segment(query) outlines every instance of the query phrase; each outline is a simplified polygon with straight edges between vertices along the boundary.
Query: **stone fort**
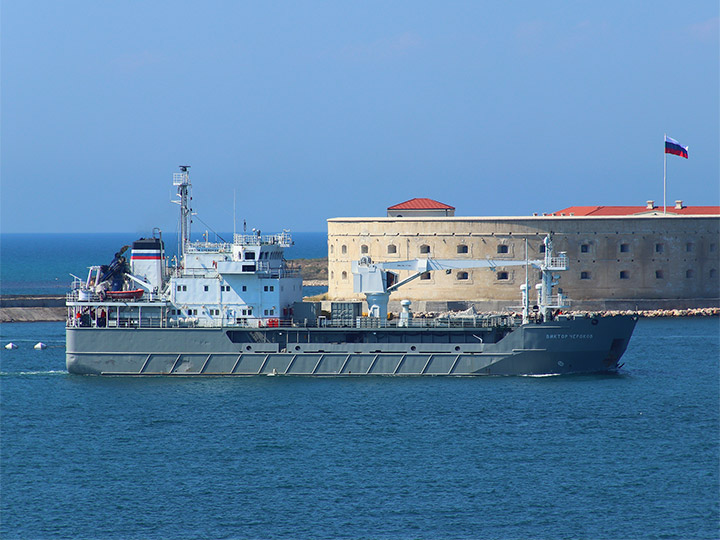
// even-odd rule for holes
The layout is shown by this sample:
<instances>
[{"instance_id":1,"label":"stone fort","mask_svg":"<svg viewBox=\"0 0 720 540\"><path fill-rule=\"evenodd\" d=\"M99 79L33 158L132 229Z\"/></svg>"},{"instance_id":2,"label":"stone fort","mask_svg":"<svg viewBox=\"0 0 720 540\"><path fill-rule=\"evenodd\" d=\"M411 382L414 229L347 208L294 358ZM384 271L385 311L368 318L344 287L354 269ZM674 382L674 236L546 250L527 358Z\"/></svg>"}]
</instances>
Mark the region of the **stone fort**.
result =
<instances>
[{"instance_id":1,"label":"stone fort","mask_svg":"<svg viewBox=\"0 0 720 540\"><path fill-rule=\"evenodd\" d=\"M525 260L543 258L545 234L552 233L554 252L567 252L571 269L560 273L559 286L572 301L571 309L584 310L621 309L676 309L698 307L717 307L720 303L720 206L684 206L681 200L666 208L656 206L651 200L644 206L578 206L543 215L507 217L457 217L454 207L428 199L413 199L388 208L385 217L338 218L328 219L328 295L331 300L360 300L360 295L353 293L352 261L368 255L374 262L423 258L454 259L492 259L498 262L495 269L471 269L429 272L409 283L392 294L390 308L397 311L399 300L410 299L415 311L438 311L467 308L471 305L480 310L499 310L520 304L520 286L525 283L525 266L502 266L502 260ZM528 273L528 282L533 292L540 273L531 267ZM400 272L400 279L410 276L409 272Z\"/></svg>"}]
</instances>

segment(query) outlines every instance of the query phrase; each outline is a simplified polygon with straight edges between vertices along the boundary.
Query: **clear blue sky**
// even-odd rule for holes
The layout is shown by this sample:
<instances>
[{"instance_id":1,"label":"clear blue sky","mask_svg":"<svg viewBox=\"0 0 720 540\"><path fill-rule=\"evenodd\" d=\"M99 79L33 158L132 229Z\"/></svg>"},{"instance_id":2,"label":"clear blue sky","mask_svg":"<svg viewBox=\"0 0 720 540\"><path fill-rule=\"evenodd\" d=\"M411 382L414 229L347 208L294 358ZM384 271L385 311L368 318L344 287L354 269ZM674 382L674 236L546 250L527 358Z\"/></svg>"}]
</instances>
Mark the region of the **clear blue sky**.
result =
<instances>
[{"instance_id":1,"label":"clear blue sky","mask_svg":"<svg viewBox=\"0 0 720 540\"><path fill-rule=\"evenodd\" d=\"M662 202L664 133L691 147L689 160L668 155L668 202L680 199L691 205L720 204L719 147L719 25L717 1L497 2L192 1L63 1L5 0L1 12L2 80L0 223L2 232L148 232L154 226L176 231L176 206L170 204L172 175L180 164L191 164L195 211L217 231L232 230L234 189L239 223L267 230L323 231L327 217L384 215L387 206L415 197L433 198L456 207L458 215L524 215L578 205L644 204L647 198ZM196 220L194 230L206 229Z\"/></svg>"}]
</instances>

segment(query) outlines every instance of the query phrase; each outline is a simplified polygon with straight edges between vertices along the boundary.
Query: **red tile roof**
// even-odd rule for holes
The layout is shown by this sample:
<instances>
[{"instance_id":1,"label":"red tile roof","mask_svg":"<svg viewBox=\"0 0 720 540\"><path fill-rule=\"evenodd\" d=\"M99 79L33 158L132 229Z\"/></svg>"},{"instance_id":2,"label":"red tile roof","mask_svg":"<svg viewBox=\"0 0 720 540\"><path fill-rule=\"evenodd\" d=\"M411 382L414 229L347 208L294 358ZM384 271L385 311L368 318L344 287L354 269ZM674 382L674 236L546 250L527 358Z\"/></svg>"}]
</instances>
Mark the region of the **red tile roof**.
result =
<instances>
[{"instance_id":1,"label":"red tile roof","mask_svg":"<svg viewBox=\"0 0 720 540\"><path fill-rule=\"evenodd\" d=\"M551 215L559 216L563 214L568 217L571 213L575 216L620 216L642 214L650 212L663 212L663 206L656 206L652 209L649 209L645 206L572 206L552 213ZM685 206L679 210L673 205L667 205L667 213L679 215L720 215L720 206Z\"/></svg>"},{"instance_id":2,"label":"red tile roof","mask_svg":"<svg viewBox=\"0 0 720 540\"><path fill-rule=\"evenodd\" d=\"M407 201L388 207L388 210L430 210L428 209L437 210L452 210L456 209L453 207L428 198L414 198Z\"/></svg>"}]
</instances>

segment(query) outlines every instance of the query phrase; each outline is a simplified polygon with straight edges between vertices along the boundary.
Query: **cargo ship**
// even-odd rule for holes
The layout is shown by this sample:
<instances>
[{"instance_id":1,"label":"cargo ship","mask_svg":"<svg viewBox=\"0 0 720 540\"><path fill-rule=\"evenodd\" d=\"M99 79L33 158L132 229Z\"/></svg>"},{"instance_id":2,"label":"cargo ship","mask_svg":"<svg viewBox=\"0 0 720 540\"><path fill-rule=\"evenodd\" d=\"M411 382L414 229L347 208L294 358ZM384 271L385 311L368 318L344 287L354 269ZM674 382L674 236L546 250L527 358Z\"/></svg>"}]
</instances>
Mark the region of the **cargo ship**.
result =
<instances>
[{"instance_id":1,"label":"cargo ship","mask_svg":"<svg viewBox=\"0 0 720 540\"><path fill-rule=\"evenodd\" d=\"M569 303L562 293L554 294L557 273L569 268L565 253L553 254L551 237L546 237L544 259L519 261L414 259L406 261L374 262L366 256L352 264L354 291L365 297L365 302L332 302L326 312L319 302L303 302L301 270L284 258L284 250L293 244L289 231L264 236L258 231L233 235L232 242L191 241L190 175L188 165L172 176L180 205L178 255L174 262L167 259L160 230L119 250L110 264L90 267L85 278L75 276L66 300L66 369L72 374L122 376L421 376L542 375L613 372L621 368L620 360L628 345L637 320L635 316L578 317L563 313ZM404 300L398 316L387 313L390 295L412 280L428 272L480 268L492 270L509 266L539 269L541 276L533 302L527 280L520 288L522 305L517 313L413 318L410 301ZM400 270L409 275L400 280Z\"/></svg>"}]
</instances>

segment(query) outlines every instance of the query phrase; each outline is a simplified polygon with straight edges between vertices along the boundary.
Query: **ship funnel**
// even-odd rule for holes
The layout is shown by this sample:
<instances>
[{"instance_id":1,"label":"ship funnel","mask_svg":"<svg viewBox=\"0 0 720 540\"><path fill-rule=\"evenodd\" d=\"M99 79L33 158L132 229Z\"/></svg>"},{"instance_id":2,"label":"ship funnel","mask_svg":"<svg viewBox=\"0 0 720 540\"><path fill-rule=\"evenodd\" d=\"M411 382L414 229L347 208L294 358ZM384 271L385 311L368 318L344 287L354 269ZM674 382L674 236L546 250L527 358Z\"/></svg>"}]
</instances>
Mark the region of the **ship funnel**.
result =
<instances>
[{"instance_id":1,"label":"ship funnel","mask_svg":"<svg viewBox=\"0 0 720 540\"><path fill-rule=\"evenodd\" d=\"M152 238L148 239L142 238L133 243L131 258L131 273L141 279L160 290L162 286L163 272L165 261L164 244L161 238Z\"/></svg>"}]
</instances>

